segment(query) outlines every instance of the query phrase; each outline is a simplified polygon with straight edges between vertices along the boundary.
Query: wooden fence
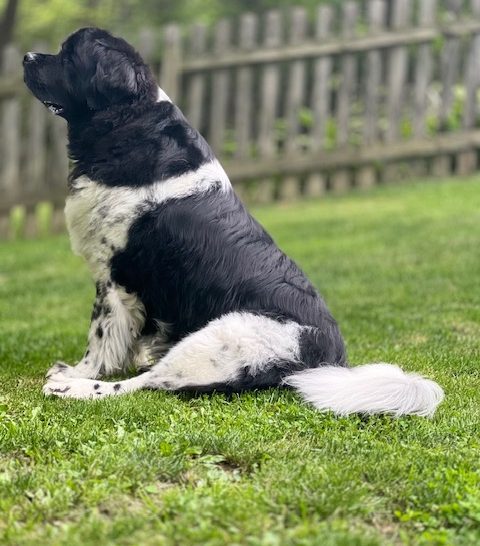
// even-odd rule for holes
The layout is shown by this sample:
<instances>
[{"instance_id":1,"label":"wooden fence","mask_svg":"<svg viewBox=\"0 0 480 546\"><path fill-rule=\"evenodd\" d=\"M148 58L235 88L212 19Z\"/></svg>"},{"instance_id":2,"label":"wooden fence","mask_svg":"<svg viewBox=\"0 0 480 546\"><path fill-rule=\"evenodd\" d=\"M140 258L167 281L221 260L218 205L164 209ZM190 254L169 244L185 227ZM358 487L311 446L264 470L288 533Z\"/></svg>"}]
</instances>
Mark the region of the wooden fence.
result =
<instances>
[{"instance_id":1,"label":"wooden fence","mask_svg":"<svg viewBox=\"0 0 480 546\"><path fill-rule=\"evenodd\" d=\"M345 0L338 11L322 4L314 14L297 7L288 12L272 11L261 17L248 13L236 21L221 20L213 29L199 24L187 29L172 25L160 31L145 29L131 40L153 66L163 89L181 106L192 124L201 130L220 157L238 192L249 202L263 202L346 191L352 187L368 188L376 184L429 175L469 174L478 167L480 140L478 121L480 74L480 0ZM26 93L21 83L20 54L12 46L4 52L0 86L0 219L0 237L15 229L35 233L38 216L32 213L39 201L53 202L53 208L43 214L45 229L62 229L62 212L68 166L65 150L65 126ZM14 221L4 217L18 203L25 207L14 209Z\"/></svg>"}]
</instances>

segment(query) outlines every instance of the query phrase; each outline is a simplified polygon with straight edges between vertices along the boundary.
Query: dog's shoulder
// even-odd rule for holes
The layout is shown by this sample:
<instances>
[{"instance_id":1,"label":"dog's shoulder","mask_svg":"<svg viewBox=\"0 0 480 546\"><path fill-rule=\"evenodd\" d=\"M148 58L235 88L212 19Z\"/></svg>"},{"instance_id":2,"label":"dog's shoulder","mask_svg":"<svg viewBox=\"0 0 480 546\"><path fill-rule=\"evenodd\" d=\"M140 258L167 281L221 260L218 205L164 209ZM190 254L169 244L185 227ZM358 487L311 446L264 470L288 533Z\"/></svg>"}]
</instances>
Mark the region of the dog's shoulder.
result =
<instances>
[{"instance_id":1,"label":"dog's shoulder","mask_svg":"<svg viewBox=\"0 0 480 546\"><path fill-rule=\"evenodd\" d=\"M232 191L228 177L218 161L214 160L203 164L195 170L149 184L140 186L121 184L110 186L83 175L72 181L70 194L66 201L65 214L73 251L85 258L96 276L102 276L112 256L126 247L132 226L152 212L164 207L170 210L169 203L176 203L202 201L207 202L203 197L212 193L225 194ZM180 213L180 207L173 207L171 213Z\"/></svg>"}]
</instances>

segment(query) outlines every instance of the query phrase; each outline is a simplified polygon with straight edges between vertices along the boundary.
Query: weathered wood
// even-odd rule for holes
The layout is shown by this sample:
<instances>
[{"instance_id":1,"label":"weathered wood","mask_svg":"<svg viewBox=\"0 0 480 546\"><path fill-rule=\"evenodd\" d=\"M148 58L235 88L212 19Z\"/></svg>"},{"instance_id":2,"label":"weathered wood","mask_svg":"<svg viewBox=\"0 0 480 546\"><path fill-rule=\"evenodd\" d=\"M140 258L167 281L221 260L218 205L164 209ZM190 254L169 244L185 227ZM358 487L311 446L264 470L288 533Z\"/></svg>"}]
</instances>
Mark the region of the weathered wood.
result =
<instances>
[{"instance_id":1,"label":"weathered wood","mask_svg":"<svg viewBox=\"0 0 480 546\"><path fill-rule=\"evenodd\" d=\"M277 150L277 144L275 134L275 123L277 116L277 111L279 106L280 86L280 70L278 64L267 64L262 67L260 86L260 106L259 117L258 148L260 156L266 158L273 157ZM265 32L263 44L265 48L275 48L280 46L282 39L282 20L280 12L276 11L271 11L267 13L265 23ZM267 177L260 180L255 192L254 200L258 202L263 203L273 200L275 189L275 181L271 178Z\"/></svg>"},{"instance_id":2,"label":"weathered wood","mask_svg":"<svg viewBox=\"0 0 480 546\"><path fill-rule=\"evenodd\" d=\"M327 121L330 114L330 89L331 83L330 79L332 68L332 58L325 56L314 61L313 72L312 106L313 114L313 127L311 133L311 148L314 152L325 147ZM329 6L320 6L317 11L316 30L316 37L319 43L329 39L332 27L333 17L333 9Z\"/></svg>"},{"instance_id":3,"label":"weathered wood","mask_svg":"<svg viewBox=\"0 0 480 546\"><path fill-rule=\"evenodd\" d=\"M51 228L53 233L61 233L66 229L65 217L64 213L63 208L54 208L52 216L52 228Z\"/></svg>"},{"instance_id":4,"label":"weathered wood","mask_svg":"<svg viewBox=\"0 0 480 546\"><path fill-rule=\"evenodd\" d=\"M433 61L432 48L431 44L421 44L418 49L416 57L414 95L414 105L413 128L414 135L418 138L424 137L426 133L426 119L427 97L428 86L432 78L433 66ZM420 27L431 27L435 22L436 8L437 0L423 0L420 4L419 23Z\"/></svg>"},{"instance_id":5,"label":"weathered wood","mask_svg":"<svg viewBox=\"0 0 480 546\"><path fill-rule=\"evenodd\" d=\"M43 104L36 100L32 99L29 104L28 125L26 154L25 187L32 192L39 191L42 185L45 184L45 169L47 156L46 151L46 129L47 121L46 117L48 113Z\"/></svg>"},{"instance_id":6,"label":"weathered wood","mask_svg":"<svg viewBox=\"0 0 480 546\"><path fill-rule=\"evenodd\" d=\"M471 42L465 69L465 90L466 96L464 112L463 124L465 128L471 128L475 126L478 116L478 100L477 95L480 82L479 66L478 65L480 57L480 33L472 35ZM480 18L480 0L470 0L471 12L474 17Z\"/></svg>"},{"instance_id":7,"label":"weathered wood","mask_svg":"<svg viewBox=\"0 0 480 546\"><path fill-rule=\"evenodd\" d=\"M459 71L460 40L458 36L450 35L447 38L441 54L441 65L440 69L442 86L441 101L439 112L439 121L442 129L446 129L449 115L450 115L454 100L454 85L457 80ZM445 17L451 25L457 20L461 9L461 1L457 0L447 0L448 11Z\"/></svg>"},{"instance_id":8,"label":"weathered wood","mask_svg":"<svg viewBox=\"0 0 480 546\"><path fill-rule=\"evenodd\" d=\"M330 179L331 191L335 194L339 195L347 192L353 185L353 179L352 172L348 169L341 168L343 169L336 169L331 175Z\"/></svg>"},{"instance_id":9,"label":"weathered wood","mask_svg":"<svg viewBox=\"0 0 480 546\"><path fill-rule=\"evenodd\" d=\"M307 155L298 154L290 157L282 156L270 159L259 159L253 162L237 161L224 161L224 167L232 180L254 179L269 176L297 174L341 168L355 167L376 162L387 162L404 161L410 158L426 158L452 154L467 150L480 148L480 129L460 132L442 134L430 139L400 141L390 144L381 144L349 150L340 149L320 152Z\"/></svg>"},{"instance_id":10,"label":"weathered wood","mask_svg":"<svg viewBox=\"0 0 480 546\"><path fill-rule=\"evenodd\" d=\"M51 141L50 160L47 166L47 172L48 180L51 180L52 188L52 194L49 198L50 200L65 195L67 191L67 182L69 170L69 161L67 151L67 125L64 119L52 116L49 122L49 130L51 137Z\"/></svg>"},{"instance_id":11,"label":"weathered wood","mask_svg":"<svg viewBox=\"0 0 480 546\"><path fill-rule=\"evenodd\" d=\"M399 130L400 122L404 111L405 86L406 82L408 58L408 51L406 47L402 46L398 46L390 49L388 64L389 68L388 75L388 93L387 110L388 124L386 134L386 138L387 142L393 142L399 138ZM409 24L411 13L411 0L397 0L392 5L393 9L392 22L392 28L397 29L401 29Z\"/></svg>"},{"instance_id":12,"label":"weathered wood","mask_svg":"<svg viewBox=\"0 0 480 546\"><path fill-rule=\"evenodd\" d=\"M280 77L279 66L274 64L268 64L263 67L263 71L261 75L261 101L259 115L259 125L258 146L260 154L265 157L272 156L276 150L276 146L274 128L277 113L280 89ZM271 11L267 14L266 23L264 45L267 48L274 48L279 46L282 38L281 27L281 14L277 11Z\"/></svg>"},{"instance_id":13,"label":"weathered wood","mask_svg":"<svg viewBox=\"0 0 480 546\"><path fill-rule=\"evenodd\" d=\"M382 33L376 36L359 37L348 41L341 39L334 40L322 44L312 41L296 46L286 46L276 49L258 49L247 54L231 52L220 58L208 58L183 61L182 69L186 74L195 71L205 71L228 67L232 68L241 65L270 63L312 58L323 56L365 52L375 48L384 49L389 49L393 47L408 46L430 42L443 37L453 38L457 39L478 32L480 28L480 22L474 21L460 21L462 22L445 24L433 29L416 28Z\"/></svg>"},{"instance_id":14,"label":"weathered wood","mask_svg":"<svg viewBox=\"0 0 480 546\"><path fill-rule=\"evenodd\" d=\"M17 94L22 90L24 86L23 82L21 78L17 73L11 77L0 77L0 100L13 97Z\"/></svg>"},{"instance_id":15,"label":"weathered wood","mask_svg":"<svg viewBox=\"0 0 480 546\"><path fill-rule=\"evenodd\" d=\"M292 201L298 198L300 194L300 178L295 175L290 175L292 176L287 176L282 179L279 189L279 200L284 201Z\"/></svg>"},{"instance_id":16,"label":"weathered wood","mask_svg":"<svg viewBox=\"0 0 480 546\"><path fill-rule=\"evenodd\" d=\"M305 61L301 60L296 60L290 64L289 68L286 106L287 128L286 150L288 153L297 151L299 147L298 136L300 132L300 109L305 103L306 69ZM305 9L297 7L292 9L291 16L291 28L289 40L292 45L296 45L305 40L307 28L307 14Z\"/></svg>"},{"instance_id":17,"label":"weathered wood","mask_svg":"<svg viewBox=\"0 0 480 546\"><path fill-rule=\"evenodd\" d=\"M366 64L367 75L365 81L365 112L363 130L363 136L366 144L370 144L378 139L379 131L378 122L380 94L380 87L382 79L382 59L380 49L373 49L367 53ZM386 9L385 0L370 0L368 4L368 12L369 34L378 34L382 29L384 22Z\"/></svg>"},{"instance_id":18,"label":"weathered wood","mask_svg":"<svg viewBox=\"0 0 480 546\"><path fill-rule=\"evenodd\" d=\"M404 182L410 178L409 173L408 164L404 161L395 162L387 163L383 166L382 173L382 182L387 184L394 183Z\"/></svg>"},{"instance_id":19,"label":"weathered wood","mask_svg":"<svg viewBox=\"0 0 480 546\"><path fill-rule=\"evenodd\" d=\"M274 200L275 196L275 181L271 178L264 178L257 181L257 184L253 187L252 192L252 202L260 204L265 204L270 203Z\"/></svg>"},{"instance_id":20,"label":"weathered wood","mask_svg":"<svg viewBox=\"0 0 480 546\"><path fill-rule=\"evenodd\" d=\"M156 33L150 27L144 27L139 30L139 35L136 46L143 59L148 62L150 62L154 56L157 45Z\"/></svg>"},{"instance_id":21,"label":"weathered wood","mask_svg":"<svg viewBox=\"0 0 480 546\"><path fill-rule=\"evenodd\" d=\"M380 104L382 100L381 86L383 79L382 53L380 49L372 49L367 53L366 62L365 95L365 111L363 119L363 136L365 145L370 145L379 140L380 132L379 120L380 108ZM380 33L385 25L386 9L385 0L369 0L367 7L368 28L369 34L374 36ZM377 169L372 165L364 165L356 173L355 185L360 188L367 189L374 185L377 180Z\"/></svg>"},{"instance_id":22,"label":"weathered wood","mask_svg":"<svg viewBox=\"0 0 480 546\"><path fill-rule=\"evenodd\" d=\"M350 136L350 116L351 106L355 85L357 60L354 54L350 53L345 53L341 59L340 82L337 99L337 145L342 147L347 145ZM342 34L345 40L352 39L355 33L355 29L358 13L358 4L353 1L349 1L344 4L342 13L343 17ZM333 192L338 194L343 193L353 184L352 171L341 169L333 172L331 176L331 188Z\"/></svg>"},{"instance_id":23,"label":"weathered wood","mask_svg":"<svg viewBox=\"0 0 480 546\"><path fill-rule=\"evenodd\" d=\"M224 141L226 126L227 113L229 93L229 72L225 67L214 72L213 76L211 97L210 104L210 115L209 138L211 144L215 152L220 152ZM214 40L214 55L220 57L224 55L230 44L231 40L231 26L229 21L225 20L221 20L216 26Z\"/></svg>"},{"instance_id":24,"label":"weathered wood","mask_svg":"<svg viewBox=\"0 0 480 546\"><path fill-rule=\"evenodd\" d=\"M452 164L451 156L445 154L443 155L439 155L431 159L430 170L430 174L435 177L448 177L451 173L451 162Z\"/></svg>"},{"instance_id":25,"label":"weathered wood","mask_svg":"<svg viewBox=\"0 0 480 546\"><path fill-rule=\"evenodd\" d=\"M477 169L477 151L472 149L459 152L456 156L456 165L455 174L462 176L470 174Z\"/></svg>"},{"instance_id":26,"label":"weathered wood","mask_svg":"<svg viewBox=\"0 0 480 546\"><path fill-rule=\"evenodd\" d=\"M354 55L350 53L345 53L341 61L340 82L337 101L337 144L343 146L347 144L350 133L350 113L356 77L356 59ZM351 39L355 33L355 29L358 13L358 6L356 2L352 1L348 1L344 4L343 11L343 25L342 34L345 40Z\"/></svg>"},{"instance_id":27,"label":"weathered wood","mask_svg":"<svg viewBox=\"0 0 480 546\"><path fill-rule=\"evenodd\" d=\"M326 192L327 186L327 182L326 175L319 172L315 172L308 175L305 184L304 192L305 196L315 198L323 196Z\"/></svg>"},{"instance_id":28,"label":"weathered wood","mask_svg":"<svg viewBox=\"0 0 480 546\"><path fill-rule=\"evenodd\" d=\"M0 214L0 240L3 240L8 238L10 233L10 218L8 214L4 213Z\"/></svg>"},{"instance_id":29,"label":"weathered wood","mask_svg":"<svg viewBox=\"0 0 480 546\"><path fill-rule=\"evenodd\" d=\"M5 195L13 200L21 194L20 177L21 129L21 115L20 102L18 98L14 97L3 101L0 112L0 130L2 147L0 151L1 162L0 167L0 188ZM19 52L11 45L8 45L3 52L3 76L7 78L18 78L21 61Z\"/></svg>"},{"instance_id":30,"label":"weathered wood","mask_svg":"<svg viewBox=\"0 0 480 546\"><path fill-rule=\"evenodd\" d=\"M252 112L254 95L253 94L253 72L252 68L247 66L239 68L237 75L235 103L235 127L236 145L235 156L239 158L246 157L251 155L249 148L252 141L251 135L252 131ZM257 26L257 16L248 12L242 16L240 23L240 34L239 47L245 50L251 50L255 47Z\"/></svg>"},{"instance_id":31,"label":"weathered wood","mask_svg":"<svg viewBox=\"0 0 480 546\"><path fill-rule=\"evenodd\" d=\"M26 141L26 154L24 160L26 167L24 173L25 187L29 192L36 193L40 193L43 185L48 185L48 181L46 178L46 173L47 149L46 145L47 127L47 116L53 116L45 107L42 103L32 97L29 101L27 122L28 124ZM35 44L34 51L46 51L49 47L43 43Z\"/></svg>"},{"instance_id":32,"label":"weathered wood","mask_svg":"<svg viewBox=\"0 0 480 546\"><path fill-rule=\"evenodd\" d=\"M362 189L366 189L370 188L376 184L377 180L377 175L375 167L368 165L364 165L359 168L356 174L355 185Z\"/></svg>"},{"instance_id":33,"label":"weathered wood","mask_svg":"<svg viewBox=\"0 0 480 546\"><path fill-rule=\"evenodd\" d=\"M200 72L192 74L186 90L187 97L187 117L192 126L202 131L202 123L205 112L205 97L206 75ZM191 30L190 50L189 52L190 56L201 56L205 54L207 39L207 27L203 24L195 24Z\"/></svg>"},{"instance_id":34,"label":"weathered wood","mask_svg":"<svg viewBox=\"0 0 480 546\"><path fill-rule=\"evenodd\" d=\"M172 100L179 102L180 78L182 58L181 43L181 33L178 25L173 24L165 27L163 45L163 53L160 80L160 86Z\"/></svg>"}]
</instances>

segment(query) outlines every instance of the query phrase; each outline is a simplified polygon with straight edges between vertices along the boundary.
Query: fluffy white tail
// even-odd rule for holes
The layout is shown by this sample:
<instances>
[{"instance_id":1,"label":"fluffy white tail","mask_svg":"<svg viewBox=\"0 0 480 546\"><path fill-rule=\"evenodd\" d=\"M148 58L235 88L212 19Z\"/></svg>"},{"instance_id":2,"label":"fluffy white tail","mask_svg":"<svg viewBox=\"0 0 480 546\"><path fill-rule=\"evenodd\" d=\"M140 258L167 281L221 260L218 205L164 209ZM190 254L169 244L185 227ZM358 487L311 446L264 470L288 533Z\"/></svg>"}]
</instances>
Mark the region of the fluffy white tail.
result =
<instances>
[{"instance_id":1,"label":"fluffy white tail","mask_svg":"<svg viewBox=\"0 0 480 546\"><path fill-rule=\"evenodd\" d=\"M321 411L332 411L340 416L354 413L362 413L366 414L387 413L397 416L412 414L431 417L444 397L444 392L438 384L419 375L405 372L395 365L383 363L378 363L349 368L334 366L328 366L309 369L299 372L285 378L283 382L298 390L303 397Z\"/></svg>"}]
</instances>

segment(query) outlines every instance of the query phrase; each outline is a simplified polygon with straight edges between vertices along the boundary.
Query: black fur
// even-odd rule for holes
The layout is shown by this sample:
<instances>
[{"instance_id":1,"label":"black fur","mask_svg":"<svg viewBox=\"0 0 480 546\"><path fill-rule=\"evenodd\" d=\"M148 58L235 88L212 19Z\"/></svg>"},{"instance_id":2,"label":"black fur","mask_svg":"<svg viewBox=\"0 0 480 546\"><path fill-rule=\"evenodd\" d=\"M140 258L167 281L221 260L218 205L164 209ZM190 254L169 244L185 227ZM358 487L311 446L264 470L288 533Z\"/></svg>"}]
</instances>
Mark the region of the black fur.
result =
<instances>
[{"instance_id":1,"label":"black fur","mask_svg":"<svg viewBox=\"0 0 480 546\"><path fill-rule=\"evenodd\" d=\"M175 342L206 325L212 319L233 311L247 311L295 321L300 324L314 327L312 333L304 336L304 345L311 348L305 350L303 355L311 366L316 362L344 363L345 359L343 342L336 324L322 299L297 265L280 250L265 230L251 217L235 194L213 191L209 193L167 202L142 215L131 227L126 248L114 256L111 263L112 280L138 294L145 307L147 319L144 333L154 333L156 320L169 323L171 340Z\"/></svg>"}]
</instances>

